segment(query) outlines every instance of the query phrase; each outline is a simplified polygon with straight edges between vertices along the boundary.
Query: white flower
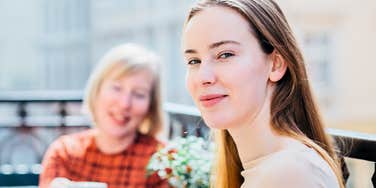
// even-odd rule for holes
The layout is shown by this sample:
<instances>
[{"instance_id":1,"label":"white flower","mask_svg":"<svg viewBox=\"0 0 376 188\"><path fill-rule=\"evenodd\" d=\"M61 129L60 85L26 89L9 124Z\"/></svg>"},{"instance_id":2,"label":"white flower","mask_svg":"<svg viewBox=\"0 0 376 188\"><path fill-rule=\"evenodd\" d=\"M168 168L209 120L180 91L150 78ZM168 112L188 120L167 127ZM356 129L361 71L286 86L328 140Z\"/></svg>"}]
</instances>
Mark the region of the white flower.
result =
<instances>
[{"instance_id":1,"label":"white flower","mask_svg":"<svg viewBox=\"0 0 376 188\"><path fill-rule=\"evenodd\" d=\"M207 141L201 138L193 136L189 136L185 138L179 137L174 139L164 148L155 153L151 158L147 167L148 173L149 174L157 173L162 179L167 179L170 185L175 187L198 188L209 188L209 183L210 173L213 156L214 145L211 141Z\"/></svg>"}]
</instances>

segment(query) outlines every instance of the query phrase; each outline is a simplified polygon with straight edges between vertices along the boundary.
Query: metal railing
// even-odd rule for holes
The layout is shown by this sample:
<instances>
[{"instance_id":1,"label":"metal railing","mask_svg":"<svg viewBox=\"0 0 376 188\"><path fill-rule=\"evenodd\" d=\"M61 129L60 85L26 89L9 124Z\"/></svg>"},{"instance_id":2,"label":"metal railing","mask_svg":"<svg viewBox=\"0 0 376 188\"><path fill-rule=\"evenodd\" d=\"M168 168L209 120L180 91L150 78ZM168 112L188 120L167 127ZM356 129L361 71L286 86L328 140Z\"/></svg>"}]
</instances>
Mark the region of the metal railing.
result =
<instances>
[{"instance_id":1,"label":"metal railing","mask_svg":"<svg viewBox=\"0 0 376 188\"><path fill-rule=\"evenodd\" d=\"M57 91L51 92L41 91L39 92L4 92L0 93L0 112L12 108L16 117L10 118L4 117L0 119L0 149L0 186L32 185L36 185L40 169L40 163L44 153L50 143L59 136L65 134L89 128L90 124L88 120L80 114L80 107L82 100L82 91ZM188 106L168 103L165 103L164 109L168 115L169 128L168 133L169 138L177 136L195 135L208 138L209 136L209 130L202 120L199 113L196 108ZM376 162L376 135L365 134L333 129L327 130L336 140L343 156L372 162ZM32 111L36 108L50 108L48 117L41 118L33 117ZM17 158L21 154L31 160L18 163ZM374 171L372 179L373 186L376 187L376 174ZM38 107L34 106L36 104L43 105Z\"/></svg>"}]
</instances>

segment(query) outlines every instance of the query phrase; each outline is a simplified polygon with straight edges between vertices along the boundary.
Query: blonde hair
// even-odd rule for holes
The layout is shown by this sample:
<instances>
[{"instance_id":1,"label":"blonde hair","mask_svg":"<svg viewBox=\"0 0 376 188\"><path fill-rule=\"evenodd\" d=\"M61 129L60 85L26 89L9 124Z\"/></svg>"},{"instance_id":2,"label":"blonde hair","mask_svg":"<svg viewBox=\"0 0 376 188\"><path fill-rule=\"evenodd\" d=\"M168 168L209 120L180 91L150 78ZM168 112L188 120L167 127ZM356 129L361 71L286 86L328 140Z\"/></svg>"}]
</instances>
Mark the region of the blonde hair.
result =
<instances>
[{"instance_id":1,"label":"blonde hair","mask_svg":"<svg viewBox=\"0 0 376 188\"><path fill-rule=\"evenodd\" d=\"M288 136L299 140L306 145L316 150L319 155L328 163L336 175L341 188L345 187L344 186L340 164L333 146L332 141L325 133L323 124L315 103L308 80L303 57L285 17L278 5L272 0L201 0L190 11L186 20L186 24L199 12L206 8L216 6L229 8L235 10L248 21L252 34L257 38L261 48L265 54L270 54L275 51L280 54L287 64L287 70L282 79L277 82L275 90L272 97L271 106L271 125L273 130L279 134ZM227 188L240 187L243 181L240 173L243 169L234 141L227 130L220 130L215 132L216 136L216 142L218 147L216 164L214 168L215 179L211 182L213 187L223 187Z\"/></svg>"},{"instance_id":2,"label":"blonde hair","mask_svg":"<svg viewBox=\"0 0 376 188\"><path fill-rule=\"evenodd\" d=\"M139 132L152 136L155 136L161 130L163 123L161 104L160 77L159 72L158 57L153 53L135 44L123 44L113 48L106 53L99 62L91 74L87 84L83 101L83 108L84 112L88 113L95 125L95 110L94 103L97 97L103 82L105 80L112 76L112 78L118 78L124 76L130 75L137 72L148 70L152 75L154 80L151 91L151 100L148 113L142 124L139 128Z\"/></svg>"}]
</instances>

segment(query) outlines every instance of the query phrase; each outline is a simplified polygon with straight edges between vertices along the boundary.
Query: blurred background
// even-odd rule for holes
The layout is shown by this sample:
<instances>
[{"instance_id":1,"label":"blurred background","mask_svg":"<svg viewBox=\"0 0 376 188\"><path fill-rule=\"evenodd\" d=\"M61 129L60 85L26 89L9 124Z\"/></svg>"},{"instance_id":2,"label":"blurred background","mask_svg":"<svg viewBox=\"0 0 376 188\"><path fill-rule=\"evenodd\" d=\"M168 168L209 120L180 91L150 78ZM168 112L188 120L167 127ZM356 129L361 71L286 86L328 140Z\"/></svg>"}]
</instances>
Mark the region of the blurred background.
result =
<instances>
[{"instance_id":1,"label":"blurred background","mask_svg":"<svg viewBox=\"0 0 376 188\"><path fill-rule=\"evenodd\" d=\"M180 49L180 38L186 12L193 0L180 1L176 0L0 0L0 92L22 93L33 92L46 93L50 91L75 92L82 92L89 74L101 56L113 46L127 42L139 43L160 54L164 66L163 75L163 87L165 101L175 104L193 105L185 87L185 68ZM347 0L279 0L278 2L284 11L298 39L306 60L311 82L327 127L371 134L376 134L376 63L375 59L376 29L376 1L370 0L351 1ZM370 180L374 169L374 164L358 160L348 160L350 171L358 176L351 176L347 187L362 188L372 187ZM0 103L0 126L9 127L19 123L14 106ZM0 151L0 164L30 163L39 159L31 159L22 154L29 152L26 147L15 152L12 160ZM30 117L51 113L44 105L28 105L33 109L28 112L30 124L43 124L44 120ZM10 133L11 129L0 129L0 141L4 142ZM79 114L79 105L72 105L71 110ZM48 131L40 134L47 136L52 133ZM2 143L1 148L13 147Z\"/></svg>"}]
</instances>

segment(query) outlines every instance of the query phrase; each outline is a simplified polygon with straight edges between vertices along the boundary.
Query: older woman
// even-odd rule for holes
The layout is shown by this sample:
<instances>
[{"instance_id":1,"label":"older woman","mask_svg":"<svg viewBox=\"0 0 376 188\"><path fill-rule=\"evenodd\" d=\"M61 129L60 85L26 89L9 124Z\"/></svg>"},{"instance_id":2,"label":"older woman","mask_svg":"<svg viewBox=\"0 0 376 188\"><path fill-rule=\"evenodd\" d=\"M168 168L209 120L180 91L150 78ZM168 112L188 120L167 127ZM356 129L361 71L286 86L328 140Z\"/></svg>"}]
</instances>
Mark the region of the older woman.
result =
<instances>
[{"instance_id":1,"label":"older woman","mask_svg":"<svg viewBox=\"0 0 376 188\"><path fill-rule=\"evenodd\" d=\"M94 181L106 183L109 188L118 187L162 187L166 184L155 177L146 178L146 166L151 155L157 150L159 143L155 137L162 125L162 120L159 73L155 55L138 46L131 44L126 44L111 49L102 59L92 74L88 83L84 100L84 107L91 117L94 127L83 132L62 136L53 143L48 150L43 161L43 171L40 177L40 187L63 187L73 181Z\"/></svg>"}]
</instances>

